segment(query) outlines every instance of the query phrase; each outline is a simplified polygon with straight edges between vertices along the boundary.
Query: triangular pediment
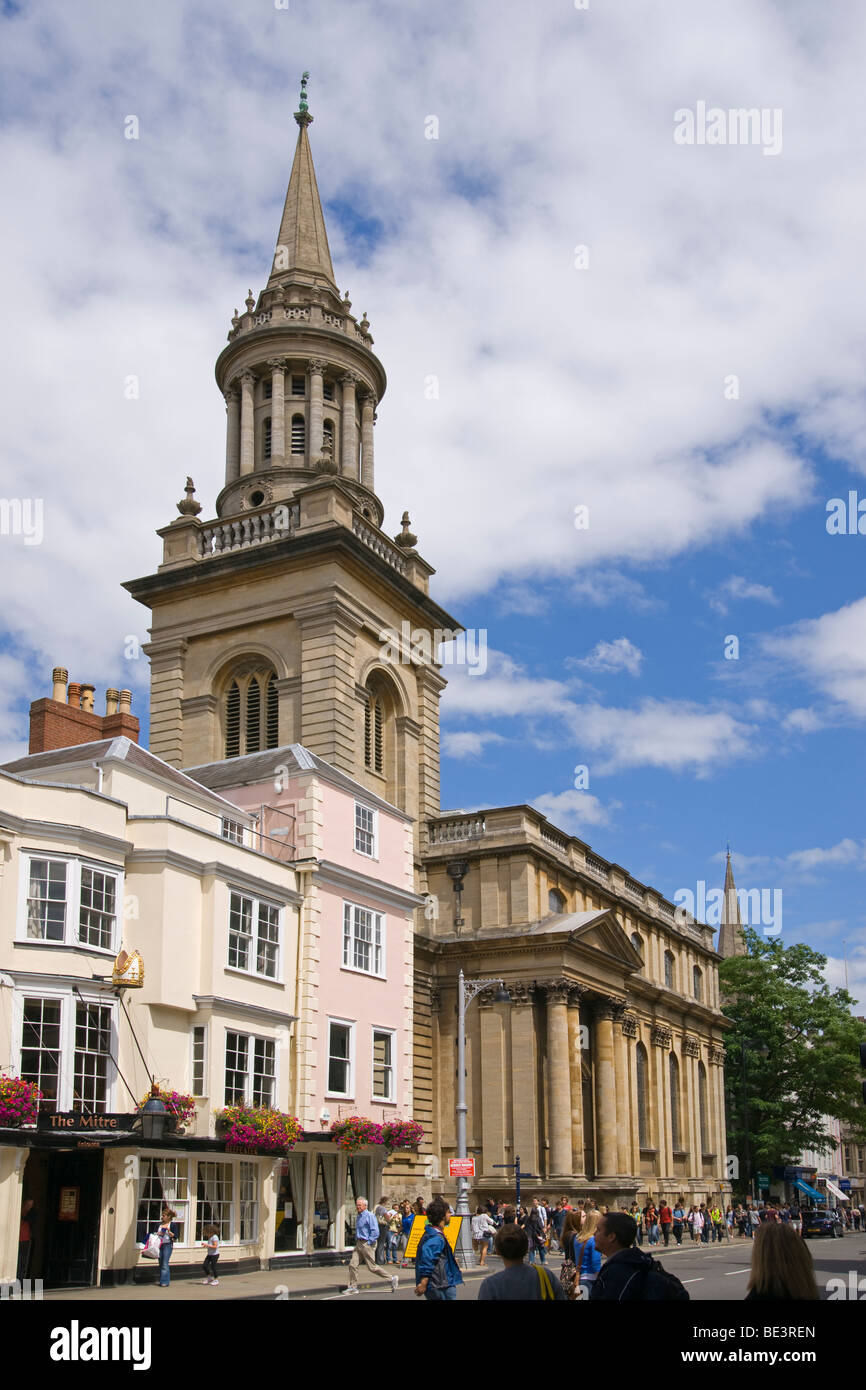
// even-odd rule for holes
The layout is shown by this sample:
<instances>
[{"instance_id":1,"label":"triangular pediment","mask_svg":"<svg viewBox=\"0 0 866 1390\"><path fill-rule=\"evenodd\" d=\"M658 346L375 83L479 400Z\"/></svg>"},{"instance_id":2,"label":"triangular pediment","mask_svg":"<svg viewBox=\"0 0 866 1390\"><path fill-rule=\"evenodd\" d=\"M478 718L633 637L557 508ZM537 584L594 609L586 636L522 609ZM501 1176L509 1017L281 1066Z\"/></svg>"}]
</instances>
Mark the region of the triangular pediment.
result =
<instances>
[{"instance_id":1,"label":"triangular pediment","mask_svg":"<svg viewBox=\"0 0 866 1390\"><path fill-rule=\"evenodd\" d=\"M614 959L632 972L643 968L643 960L621 925L612 908L593 914L591 918L576 926L570 934L570 941L584 949L597 950Z\"/></svg>"}]
</instances>

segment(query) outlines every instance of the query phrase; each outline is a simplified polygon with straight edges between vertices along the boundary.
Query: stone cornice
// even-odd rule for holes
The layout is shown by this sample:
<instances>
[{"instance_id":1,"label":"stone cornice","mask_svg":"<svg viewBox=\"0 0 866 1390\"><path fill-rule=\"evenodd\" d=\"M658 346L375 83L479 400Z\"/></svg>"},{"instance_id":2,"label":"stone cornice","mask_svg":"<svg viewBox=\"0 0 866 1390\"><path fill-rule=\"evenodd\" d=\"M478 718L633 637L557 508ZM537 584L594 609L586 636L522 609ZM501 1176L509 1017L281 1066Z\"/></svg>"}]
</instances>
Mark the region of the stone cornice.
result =
<instances>
[{"instance_id":1,"label":"stone cornice","mask_svg":"<svg viewBox=\"0 0 866 1390\"><path fill-rule=\"evenodd\" d=\"M412 911L425 903L425 898L410 891L374 878L368 875L330 861L321 860L318 866L317 883L332 886L345 891L375 899L384 904L406 911Z\"/></svg>"},{"instance_id":2,"label":"stone cornice","mask_svg":"<svg viewBox=\"0 0 866 1390\"><path fill-rule=\"evenodd\" d=\"M22 818L3 811L0 815L0 830L6 830L25 839L30 836L45 840L60 842L70 846L70 854L81 846L126 860L135 848L131 842L82 827L30 818ZM58 790L98 795L102 802L109 800L91 788L79 788L70 784L52 783L30 783L14 774L6 774L17 781L43 789ZM110 803L125 811L125 804L110 799ZM27 852L31 847L23 844L20 848Z\"/></svg>"},{"instance_id":3,"label":"stone cornice","mask_svg":"<svg viewBox=\"0 0 866 1390\"><path fill-rule=\"evenodd\" d=\"M298 1016L283 1012L275 1011L258 1005L211 995L193 995L193 1000L197 1011L223 1012L231 1014L237 1014L266 1022L278 1024L290 1024L298 1021Z\"/></svg>"},{"instance_id":4,"label":"stone cornice","mask_svg":"<svg viewBox=\"0 0 866 1390\"><path fill-rule=\"evenodd\" d=\"M298 905L304 901L303 894L225 863L217 861L199 861L170 849L137 849L133 847L127 861L129 868L141 864L155 863L190 873L197 877L214 877L271 900L278 900L286 904ZM278 861L267 860L272 864Z\"/></svg>"}]
</instances>

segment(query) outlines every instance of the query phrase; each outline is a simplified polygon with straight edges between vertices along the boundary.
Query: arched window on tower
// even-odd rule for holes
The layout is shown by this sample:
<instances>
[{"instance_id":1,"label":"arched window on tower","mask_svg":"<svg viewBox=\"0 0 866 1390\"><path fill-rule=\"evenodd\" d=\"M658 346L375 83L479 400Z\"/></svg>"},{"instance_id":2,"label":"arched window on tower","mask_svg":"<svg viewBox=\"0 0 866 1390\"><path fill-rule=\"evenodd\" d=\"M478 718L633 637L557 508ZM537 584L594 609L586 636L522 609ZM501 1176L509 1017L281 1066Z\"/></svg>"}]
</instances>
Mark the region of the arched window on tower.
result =
<instances>
[{"instance_id":1,"label":"arched window on tower","mask_svg":"<svg viewBox=\"0 0 866 1390\"><path fill-rule=\"evenodd\" d=\"M368 691L365 714L364 755L366 769L380 774L384 773L384 713L382 695L373 691Z\"/></svg>"},{"instance_id":2,"label":"arched window on tower","mask_svg":"<svg viewBox=\"0 0 866 1390\"><path fill-rule=\"evenodd\" d=\"M323 448L329 451L332 457L334 457L334 421L326 418L323 422Z\"/></svg>"},{"instance_id":3,"label":"arched window on tower","mask_svg":"<svg viewBox=\"0 0 866 1390\"><path fill-rule=\"evenodd\" d=\"M638 1043L636 1049L636 1071L637 1093L639 1147L645 1149L650 1147L649 1114L648 1061L646 1050L642 1043Z\"/></svg>"},{"instance_id":4,"label":"arched window on tower","mask_svg":"<svg viewBox=\"0 0 866 1390\"><path fill-rule=\"evenodd\" d=\"M302 414L297 414L292 416L291 427L291 451L292 455L301 455L305 454L306 442L305 420Z\"/></svg>"},{"instance_id":5,"label":"arched window on tower","mask_svg":"<svg viewBox=\"0 0 866 1390\"><path fill-rule=\"evenodd\" d=\"M263 462L267 462L271 459L272 449L272 424L271 417L265 417L263 424L263 446L262 450Z\"/></svg>"},{"instance_id":6,"label":"arched window on tower","mask_svg":"<svg viewBox=\"0 0 866 1390\"><path fill-rule=\"evenodd\" d=\"M698 1071L699 1112L700 1120L700 1141L702 1153L707 1153L709 1149L709 1137L707 1120L708 1116L707 1097L707 1075L703 1062L699 1062Z\"/></svg>"},{"instance_id":7,"label":"arched window on tower","mask_svg":"<svg viewBox=\"0 0 866 1390\"><path fill-rule=\"evenodd\" d=\"M703 982L702 972L696 964L693 968L693 990L694 998L699 1001L702 999L702 980Z\"/></svg>"},{"instance_id":8,"label":"arched window on tower","mask_svg":"<svg viewBox=\"0 0 866 1390\"><path fill-rule=\"evenodd\" d=\"M275 673L272 669L247 663L234 674L226 688L224 699L224 735L225 757L231 758L276 747L278 742L278 696Z\"/></svg>"},{"instance_id":9,"label":"arched window on tower","mask_svg":"<svg viewBox=\"0 0 866 1390\"><path fill-rule=\"evenodd\" d=\"M645 962L644 953L644 941L638 932L633 932L631 935L631 941L634 948Z\"/></svg>"},{"instance_id":10,"label":"arched window on tower","mask_svg":"<svg viewBox=\"0 0 866 1390\"><path fill-rule=\"evenodd\" d=\"M671 1131L672 1150L681 1150L681 1118L679 1072L679 1064L676 1056L672 1051L669 1056Z\"/></svg>"},{"instance_id":11,"label":"arched window on tower","mask_svg":"<svg viewBox=\"0 0 866 1390\"><path fill-rule=\"evenodd\" d=\"M549 912L555 914L560 914L566 912L567 903L564 894L557 889L549 889L548 902Z\"/></svg>"},{"instance_id":12,"label":"arched window on tower","mask_svg":"<svg viewBox=\"0 0 866 1390\"><path fill-rule=\"evenodd\" d=\"M666 988L671 990L675 989L674 978L675 957L670 950L666 950L664 956L664 976Z\"/></svg>"}]
</instances>

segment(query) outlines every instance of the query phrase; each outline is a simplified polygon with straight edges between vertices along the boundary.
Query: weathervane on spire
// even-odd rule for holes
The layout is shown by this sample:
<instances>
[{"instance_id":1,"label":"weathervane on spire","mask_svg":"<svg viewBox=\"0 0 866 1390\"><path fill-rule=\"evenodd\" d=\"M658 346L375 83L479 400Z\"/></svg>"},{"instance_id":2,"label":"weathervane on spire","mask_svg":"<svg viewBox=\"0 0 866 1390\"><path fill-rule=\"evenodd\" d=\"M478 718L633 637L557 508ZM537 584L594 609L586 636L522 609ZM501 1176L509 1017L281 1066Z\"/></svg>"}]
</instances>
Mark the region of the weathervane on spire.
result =
<instances>
[{"instance_id":1,"label":"weathervane on spire","mask_svg":"<svg viewBox=\"0 0 866 1390\"><path fill-rule=\"evenodd\" d=\"M296 122L302 127L312 122L314 118L310 114L308 109L307 94L306 88L309 77L309 71L304 71L301 80L301 89L299 101L299 110L294 114Z\"/></svg>"}]
</instances>

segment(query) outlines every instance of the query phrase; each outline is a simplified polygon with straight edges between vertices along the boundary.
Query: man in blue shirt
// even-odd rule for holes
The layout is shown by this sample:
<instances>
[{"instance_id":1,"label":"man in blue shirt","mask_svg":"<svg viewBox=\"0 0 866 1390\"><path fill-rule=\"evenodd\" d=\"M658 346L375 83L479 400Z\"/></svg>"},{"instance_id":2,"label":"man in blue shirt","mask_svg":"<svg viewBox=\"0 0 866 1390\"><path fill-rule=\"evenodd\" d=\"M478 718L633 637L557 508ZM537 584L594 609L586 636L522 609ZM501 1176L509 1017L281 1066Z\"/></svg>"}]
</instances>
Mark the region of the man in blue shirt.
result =
<instances>
[{"instance_id":1,"label":"man in blue shirt","mask_svg":"<svg viewBox=\"0 0 866 1390\"><path fill-rule=\"evenodd\" d=\"M415 1265L417 1296L424 1296L427 1301L456 1301L457 1287L463 1280L450 1246L443 1233L443 1228L448 1212L445 1202L436 1196L426 1208L427 1224L417 1250Z\"/></svg>"},{"instance_id":2,"label":"man in blue shirt","mask_svg":"<svg viewBox=\"0 0 866 1390\"><path fill-rule=\"evenodd\" d=\"M398 1275L388 1275L386 1267L377 1265L375 1261L375 1252L379 1234L379 1227L375 1216L370 1212L365 1198L357 1198L356 1205L358 1215L356 1223L356 1243L348 1268L349 1283L343 1294L358 1294L357 1271L362 1261L366 1266L370 1273L391 1283L392 1291L396 1292L398 1287Z\"/></svg>"}]
</instances>

